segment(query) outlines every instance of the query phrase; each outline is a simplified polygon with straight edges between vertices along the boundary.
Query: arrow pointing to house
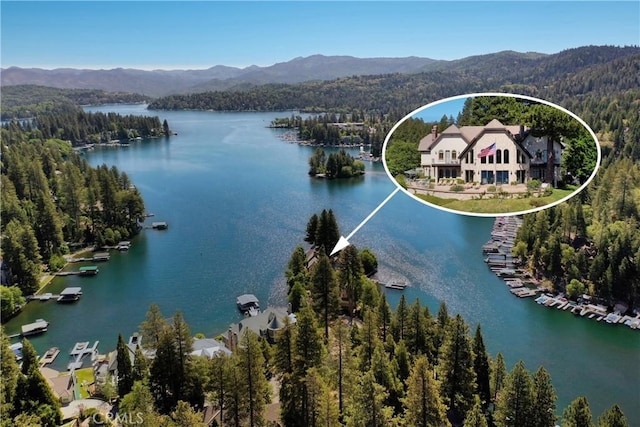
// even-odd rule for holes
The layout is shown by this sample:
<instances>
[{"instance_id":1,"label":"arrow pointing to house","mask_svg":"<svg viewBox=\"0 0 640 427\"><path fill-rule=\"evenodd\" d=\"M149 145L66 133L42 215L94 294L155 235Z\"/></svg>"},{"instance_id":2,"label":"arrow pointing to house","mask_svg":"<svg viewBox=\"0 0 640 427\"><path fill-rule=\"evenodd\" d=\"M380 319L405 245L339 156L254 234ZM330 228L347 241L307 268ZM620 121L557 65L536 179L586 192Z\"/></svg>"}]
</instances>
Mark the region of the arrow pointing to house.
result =
<instances>
[{"instance_id":1,"label":"arrow pointing to house","mask_svg":"<svg viewBox=\"0 0 640 427\"><path fill-rule=\"evenodd\" d=\"M349 245L349 239L367 222L397 193L401 189L397 186L396 189L388 196L350 233L346 238L341 236L339 240L331 252L330 256L332 256L340 251Z\"/></svg>"}]
</instances>

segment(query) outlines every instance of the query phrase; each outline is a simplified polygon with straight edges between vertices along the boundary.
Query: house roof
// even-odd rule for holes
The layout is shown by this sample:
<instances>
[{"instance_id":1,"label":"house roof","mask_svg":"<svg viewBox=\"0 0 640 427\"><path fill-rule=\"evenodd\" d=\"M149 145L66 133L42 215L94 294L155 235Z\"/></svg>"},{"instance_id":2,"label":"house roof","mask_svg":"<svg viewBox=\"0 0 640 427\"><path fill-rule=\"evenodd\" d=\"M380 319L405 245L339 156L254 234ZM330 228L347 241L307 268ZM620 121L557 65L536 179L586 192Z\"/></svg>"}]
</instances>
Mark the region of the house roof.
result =
<instances>
[{"instance_id":1,"label":"house roof","mask_svg":"<svg viewBox=\"0 0 640 427\"><path fill-rule=\"evenodd\" d=\"M430 133L420 140L418 148L419 151L429 151L440 141L442 136L447 136L460 135L467 144L467 148L471 145L484 133L488 131L498 131L503 130L508 132L513 140L517 144L531 157L530 153L519 143L519 136L522 130L521 125L505 125L497 119L493 119L484 126L466 126L458 127L455 125L451 125L442 132L438 134ZM462 152L466 153L467 149ZM461 152L458 157L462 156Z\"/></svg>"},{"instance_id":2,"label":"house roof","mask_svg":"<svg viewBox=\"0 0 640 427\"><path fill-rule=\"evenodd\" d=\"M467 147L457 157L462 158L469 150L480 138L480 137L486 133L491 133L503 131L513 142L518 147L531 158L533 157L526 148L522 145L520 140L515 136L520 134L520 125L515 125L505 126L498 119L493 119L484 126L466 126L462 128L464 134L465 132L468 138Z\"/></svg>"},{"instance_id":3,"label":"house roof","mask_svg":"<svg viewBox=\"0 0 640 427\"><path fill-rule=\"evenodd\" d=\"M205 356L211 358L215 356L223 354L227 355L231 355L233 353L222 343L214 339L210 338L205 338L201 339L194 339L193 344L193 351L189 354L196 356Z\"/></svg>"},{"instance_id":4,"label":"house roof","mask_svg":"<svg viewBox=\"0 0 640 427\"><path fill-rule=\"evenodd\" d=\"M243 306L249 304L256 304L259 302L256 296L252 294L244 294L237 297L237 302L238 304Z\"/></svg>"}]
</instances>

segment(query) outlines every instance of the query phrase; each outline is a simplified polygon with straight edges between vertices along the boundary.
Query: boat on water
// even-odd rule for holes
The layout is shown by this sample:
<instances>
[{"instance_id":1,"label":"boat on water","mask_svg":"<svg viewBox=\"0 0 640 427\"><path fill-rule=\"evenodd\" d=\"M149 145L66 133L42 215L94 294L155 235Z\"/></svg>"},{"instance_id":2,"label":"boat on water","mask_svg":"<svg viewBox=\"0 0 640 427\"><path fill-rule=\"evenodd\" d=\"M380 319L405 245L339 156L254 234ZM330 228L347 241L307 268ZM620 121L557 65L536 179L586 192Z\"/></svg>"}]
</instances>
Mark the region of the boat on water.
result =
<instances>
[{"instance_id":1,"label":"boat on water","mask_svg":"<svg viewBox=\"0 0 640 427\"><path fill-rule=\"evenodd\" d=\"M251 294L244 294L237 297L237 306L239 310L243 313L247 313L250 315L257 315L259 312L259 301L255 295Z\"/></svg>"},{"instance_id":2,"label":"boat on water","mask_svg":"<svg viewBox=\"0 0 640 427\"><path fill-rule=\"evenodd\" d=\"M21 335L24 337L28 336L35 335L46 332L48 328L49 322L43 319L37 319L35 322L23 325L21 328Z\"/></svg>"}]
</instances>

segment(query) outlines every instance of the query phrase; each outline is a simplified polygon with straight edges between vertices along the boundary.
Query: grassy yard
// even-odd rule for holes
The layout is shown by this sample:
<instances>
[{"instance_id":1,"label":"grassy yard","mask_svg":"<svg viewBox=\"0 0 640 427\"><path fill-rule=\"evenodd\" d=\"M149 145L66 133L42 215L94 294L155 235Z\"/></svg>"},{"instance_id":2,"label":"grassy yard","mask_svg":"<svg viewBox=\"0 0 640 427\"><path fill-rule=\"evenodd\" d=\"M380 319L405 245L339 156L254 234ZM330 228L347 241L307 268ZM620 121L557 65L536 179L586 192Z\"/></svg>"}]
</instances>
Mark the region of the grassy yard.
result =
<instances>
[{"instance_id":1,"label":"grassy yard","mask_svg":"<svg viewBox=\"0 0 640 427\"><path fill-rule=\"evenodd\" d=\"M524 211L547 205L563 198L573 193L576 189L554 189L552 195L545 197L534 197L518 199L512 199L494 198L494 196L489 194L485 195L483 199L469 200L461 200L442 198L429 195L417 194L418 197L430 203L450 209L464 212L477 213L507 213Z\"/></svg>"},{"instance_id":2,"label":"grassy yard","mask_svg":"<svg viewBox=\"0 0 640 427\"><path fill-rule=\"evenodd\" d=\"M90 396L89 390L89 386L94 383L95 379L94 375L93 368L89 367L89 368L80 369L75 371L79 386L81 398L89 398Z\"/></svg>"}]
</instances>

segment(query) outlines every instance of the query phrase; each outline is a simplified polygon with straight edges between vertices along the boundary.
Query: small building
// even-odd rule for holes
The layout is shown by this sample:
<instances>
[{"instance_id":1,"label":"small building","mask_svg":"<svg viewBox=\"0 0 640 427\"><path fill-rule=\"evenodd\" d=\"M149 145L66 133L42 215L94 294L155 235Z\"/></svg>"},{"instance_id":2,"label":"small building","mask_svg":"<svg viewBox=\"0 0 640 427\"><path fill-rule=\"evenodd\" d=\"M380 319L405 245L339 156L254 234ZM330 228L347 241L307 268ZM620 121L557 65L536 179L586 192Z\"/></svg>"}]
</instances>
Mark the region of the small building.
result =
<instances>
[{"instance_id":1,"label":"small building","mask_svg":"<svg viewBox=\"0 0 640 427\"><path fill-rule=\"evenodd\" d=\"M23 325L21 328L21 335L24 337L38 334L46 332L49 324L46 320L42 319L37 319L35 322Z\"/></svg>"},{"instance_id":2,"label":"small building","mask_svg":"<svg viewBox=\"0 0 640 427\"><path fill-rule=\"evenodd\" d=\"M110 259L110 254L107 252L97 252L99 253L95 253L92 258L94 262L95 261L106 261Z\"/></svg>"},{"instance_id":3,"label":"small building","mask_svg":"<svg viewBox=\"0 0 640 427\"><path fill-rule=\"evenodd\" d=\"M80 275L83 276L94 276L98 274L99 270L98 266L84 266L79 268Z\"/></svg>"},{"instance_id":4,"label":"small building","mask_svg":"<svg viewBox=\"0 0 640 427\"><path fill-rule=\"evenodd\" d=\"M81 287L68 287L63 290L57 300L58 303L67 303L74 302L78 300L82 294L82 290Z\"/></svg>"},{"instance_id":5,"label":"small building","mask_svg":"<svg viewBox=\"0 0 640 427\"><path fill-rule=\"evenodd\" d=\"M154 229L163 230L168 228L168 226L167 222L152 222L152 228Z\"/></svg>"},{"instance_id":6,"label":"small building","mask_svg":"<svg viewBox=\"0 0 640 427\"><path fill-rule=\"evenodd\" d=\"M244 294L237 297L237 307L241 312L246 313L253 309L255 310L259 310L259 301L254 294Z\"/></svg>"}]
</instances>

